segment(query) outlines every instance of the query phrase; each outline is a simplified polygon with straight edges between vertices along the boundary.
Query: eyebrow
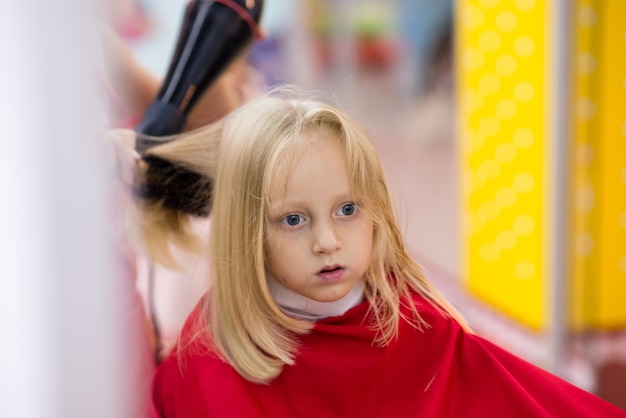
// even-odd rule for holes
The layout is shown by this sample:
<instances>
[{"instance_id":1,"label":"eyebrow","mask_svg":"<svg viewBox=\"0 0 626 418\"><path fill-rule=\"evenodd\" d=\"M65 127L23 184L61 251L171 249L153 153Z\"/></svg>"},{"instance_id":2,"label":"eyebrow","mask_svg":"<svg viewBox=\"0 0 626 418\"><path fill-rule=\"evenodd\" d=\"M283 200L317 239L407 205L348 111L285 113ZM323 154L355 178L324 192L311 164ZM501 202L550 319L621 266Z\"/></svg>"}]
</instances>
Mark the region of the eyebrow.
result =
<instances>
[{"instance_id":1,"label":"eyebrow","mask_svg":"<svg viewBox=\"0 0 626 418\"><path fill-rule=\"evenodd\" d=\"M303 206L303 202L300 200L295 200L291 201L287 200L283 200L284 203L280 205L278 209L276 204L272 204L272 201L268 206L268 211L271 216L276 216L275 212L289 212L289 209L282 209L285 208ZM341 201L350 202L354 201L354 196L351 191L347 191L338 194L332 197L333 201Z\"/></svg>"}]
</instances>

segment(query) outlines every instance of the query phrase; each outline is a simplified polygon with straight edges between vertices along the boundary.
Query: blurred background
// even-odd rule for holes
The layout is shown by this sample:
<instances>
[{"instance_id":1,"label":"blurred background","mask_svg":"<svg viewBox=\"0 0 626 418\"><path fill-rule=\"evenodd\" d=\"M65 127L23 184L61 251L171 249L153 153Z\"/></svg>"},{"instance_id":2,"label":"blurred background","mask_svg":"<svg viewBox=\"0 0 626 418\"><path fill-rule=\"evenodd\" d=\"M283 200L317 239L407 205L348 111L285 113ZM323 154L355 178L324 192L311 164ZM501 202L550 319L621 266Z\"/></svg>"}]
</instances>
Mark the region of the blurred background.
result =
<instances>
[{"instance_id":1,"label":"blurred background","mask_svg":"<svg viewBox=\"0 0 626 418\"><path fill-rule=\"evenodd\" d=\"M287 82L334 95L340 104L370 130L387 171L408 247L430 277L470 321L475 331L518 355L626 409L626 113L626 3L620 0L539 0L266 0L261 24L267 35L247 52L241 78L247 98ZM147 70L159 79L165 76L182 20L186 0L117 0L111 4L108 22ZM156 314L161 325L175 333L191 306L189 300L179 306L172 302L172 279L163 278L157 289Z\"/></svg>"}]
</instances>

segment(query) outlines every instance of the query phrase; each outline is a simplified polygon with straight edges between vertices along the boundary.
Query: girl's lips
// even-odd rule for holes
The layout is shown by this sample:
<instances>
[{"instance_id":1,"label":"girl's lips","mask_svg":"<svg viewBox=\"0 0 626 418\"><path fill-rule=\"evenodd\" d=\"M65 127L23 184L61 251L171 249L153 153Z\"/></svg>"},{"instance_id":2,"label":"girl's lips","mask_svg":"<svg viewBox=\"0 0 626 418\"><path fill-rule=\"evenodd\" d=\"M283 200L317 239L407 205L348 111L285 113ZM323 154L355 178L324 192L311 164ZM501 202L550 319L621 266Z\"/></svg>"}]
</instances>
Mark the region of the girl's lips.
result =
<instances>
[{"instance_id":1,"label":"girl's lips","mask_svg":"<svg viewBox=\"0 0 626 418\"><path fill-rule=\"evenodd\" d=\"M325 267L316 274L322 280L326 282L335 282L340 281L345 271L344 267L338 266L328 266L330 267Z\"/></svg>"}]
</instances>

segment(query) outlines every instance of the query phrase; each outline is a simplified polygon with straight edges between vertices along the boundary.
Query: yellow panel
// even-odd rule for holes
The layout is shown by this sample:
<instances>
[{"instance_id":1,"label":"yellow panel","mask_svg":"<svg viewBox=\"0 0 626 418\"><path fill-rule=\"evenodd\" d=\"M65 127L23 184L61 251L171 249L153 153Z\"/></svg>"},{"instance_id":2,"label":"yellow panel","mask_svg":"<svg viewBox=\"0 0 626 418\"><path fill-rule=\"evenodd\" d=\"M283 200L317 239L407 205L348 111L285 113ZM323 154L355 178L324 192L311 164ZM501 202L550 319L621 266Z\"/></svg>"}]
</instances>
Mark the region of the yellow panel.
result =
<instances>
[{"instance_id":1,"label":"yellow panel","mask_svg":"<svg viewBox=\"0 0 626 418\"><path fill-rule=\"evenodd\" d=\"M458 58L457 75L460 97L459 133L462 194L461 198L464 253L463 275L473 293L510 316L533 328L541 328L544 322L545 233L545 166L548 158L545 135L546 129L546 7L544 2L528 0L502 2L493 0L459 0L457 4L457 25L456 29Z\"/></svg>"},{"instance_id":2,"label":"yellow panel","mask_svg":"<svg viewBox=\"0 0 626 418\"><path fill-rule=\"evenodd\" d=\"M599 22L601 33L600 56L600 81L598 113L600 121L600 143L597 150L600 176L601 181L598 187L599 228L598 232L599 250L599 280L588 278L598 285L597 315L593 319L597 322L597 326L610 328L626 326L626 19L626 3L622 0L610 0L602 3L604 9Z\"/></svg>"},{"instance_id":3,"label":"yellow panel","mask_svg":"<svg viewBox=\"0 0 626 418\"><path fill-rule=\"evenodd\" d=\"M576 45L574 56L574 152L573 249L572 266L574 289L572 320L575 327L588 326L605 329L618 329L626 326L626 79L626 20L626 3L621 0L577 0L575 17Z\"/></svg>"},{"instance_id":4,"label":"yellow panel","mask_svg":"<svg viewBox=\"0 0 626 418\"><path fill-rule=\"evenodd\" d=\"M587 325L588 319L593 312L594 288L588 287L588 278L597 276L594 272L597 259L597 245L594 232L598 229L594 222L598 219L596 200L597 191L595 186L598 182L596 147L594 142L598 136L590 134L596 131L597 120L595 116L593 96L597 89L595 85L598 77L598 58L593 29L597 20L597 0L577 0L574 6L572 64L572 109L571 107L573 140L572 153L572 174L573 186L571 206L572 220L571 226L572 244L571 283L572 287L571 320L574 327L579 328Z\"/></svg>"}]
</instances>

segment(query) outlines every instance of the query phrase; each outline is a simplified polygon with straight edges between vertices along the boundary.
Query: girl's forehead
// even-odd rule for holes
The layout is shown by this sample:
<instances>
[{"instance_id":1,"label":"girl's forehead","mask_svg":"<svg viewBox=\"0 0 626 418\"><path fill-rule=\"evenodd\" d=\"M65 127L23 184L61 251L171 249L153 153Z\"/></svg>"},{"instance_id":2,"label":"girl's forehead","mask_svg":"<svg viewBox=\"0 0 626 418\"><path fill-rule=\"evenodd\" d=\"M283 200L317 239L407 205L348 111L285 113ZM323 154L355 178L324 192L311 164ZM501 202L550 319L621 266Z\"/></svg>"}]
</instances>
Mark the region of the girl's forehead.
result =
<instances>
[{"instance_id":1,"label":"girl's forehead","mask_svg":"<svg viewBox=\"0 0 626 418\"><path fill-rule=\"evenodd\" d=\"M278 155L272 165L271 172L274 174L270 180L274 181L277 176L279 181L283 180L295 169L299 167L306 166L310 161L311 153L315 151L322 153L330 154L343 153L339 137L337 133L327 128L321 128L315 131L303 133L289 140L289 142ZM331 149L323 146L327 141L333 141L336 145Z\"/></svg>"},{"instance_id":2,"label":"girl's forehead","mask_svg":"<svg viewBox=\"0 0 626 418\"><path fill-rule=\"evenodd\" d=\"M270 199L298 196L303 199L307 193L322 194L328 189L333 190L341 187L349 191L350 181L343 149L337 138L329 135L313 135L303 139L295 149L284 158L277 160L275 166L271 168L271 175L269 179L269 187Z\"/></svg>"}]
</instances>

